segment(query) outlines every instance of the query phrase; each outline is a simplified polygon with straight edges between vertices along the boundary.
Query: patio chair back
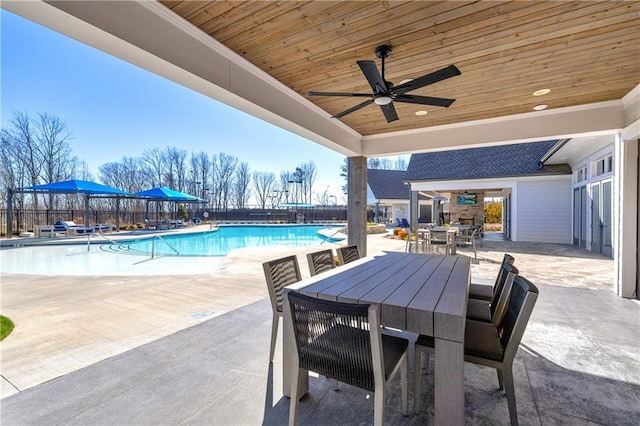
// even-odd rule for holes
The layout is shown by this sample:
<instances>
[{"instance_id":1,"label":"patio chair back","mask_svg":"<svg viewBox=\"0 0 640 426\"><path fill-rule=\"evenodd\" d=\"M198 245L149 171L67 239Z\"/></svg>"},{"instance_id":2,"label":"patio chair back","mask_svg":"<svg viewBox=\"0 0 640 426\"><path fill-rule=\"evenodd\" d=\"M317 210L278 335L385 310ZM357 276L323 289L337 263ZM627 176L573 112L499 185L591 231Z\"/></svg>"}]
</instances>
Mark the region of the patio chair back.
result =
<instances>
[{"instance_id":1,"label":"patio chair back","mask_svg":"<svg viewBox=\"0 0 640 426\"><path fill-rule=\"evenodd\" d=\"M538 296L539 292L536 286L522 276L516 276L512 286L511 293L507 307L499 327L501 330L501 336L500 341L504 351L503 362L512 363L524 333Z\"/></svg>"},{"instance_id":2,"label":"patio chair back","mask_svg":"<svg viewBox=\"0 0 640 426\"><path fill-rule=\"evenodd\" d=\"M332 249L328 249L306 254L310 273L311 276L314 276L318 274L335 268L335 262L333 253Z\"/></svg>"},{"instance_id":3,"label":"patio chair back","mask_svg":"<svg viewBox=\"0 0 640 426\"><path fill-rule=\"evenodd\" d=\"M287 286L301 280L301 275L296 256L293 255L262 263L271 303L273 313L270 354L269 362L273 361L280 317L283 315L283 289Z\"/></svg>"},{"instance_id":4,"label":"patio chair back","mask_svg":"<svg viewBox=\"0 0 640 426\"><path fill-rule=\"evenodd\" d=\"M498 282L491 302L489 308L491 315L491 320L495 326L496 325L500 324L506 311L514 281L519 273L519 270L511 264L505 264L501 271L503 271Z\"/></svg>"},{"instance_id":5,"label":"patio chair back","mask_svg":"<svg viewBox=\"0 0 640 426\"><path fill-rule=\"evenodd\" d=\"M290 311L290 321L286 324L295 340L294 370L291 386L292 391L289 424L295 424L298 401L297 390L300 370L307 370L375 393L374 424L382 424L384 417L384 408L386 388L389 381L399 368L403 369L403 411L407 415L407 385L406 381L408 340L403 338L381 334L377 306L365 304L351 304L311 297L292 291L287 294Z\"/></svg>"},{"instance_id":6,"label":"patio chair back","mask_svg":"<svg viewBox=\"0 0 640 426\"><path fill-rule=\"evenodd\" d=\"M470 298L483 300L491 302L495 294L498 284L503 278L503 274L507 273L504 268L505 264L513 265L515 261L514 257L508 254L504 254L500 267L492 284L489 280L482 279L484 278L476 279L472 278L471 284L469 290L469 296Z\"/></svg>"},{"instance_id":7,"label":"patio chair back","mask_svg":"<svg viewBox=\"0 0 640 426\"><path fill-rule=\"evenodd\" d=\"M340 265L344 265L359 259L360 255L359 250L357 245L351 245L353 246L340 247L336 249Z\"/></svg>"}]
</instances>

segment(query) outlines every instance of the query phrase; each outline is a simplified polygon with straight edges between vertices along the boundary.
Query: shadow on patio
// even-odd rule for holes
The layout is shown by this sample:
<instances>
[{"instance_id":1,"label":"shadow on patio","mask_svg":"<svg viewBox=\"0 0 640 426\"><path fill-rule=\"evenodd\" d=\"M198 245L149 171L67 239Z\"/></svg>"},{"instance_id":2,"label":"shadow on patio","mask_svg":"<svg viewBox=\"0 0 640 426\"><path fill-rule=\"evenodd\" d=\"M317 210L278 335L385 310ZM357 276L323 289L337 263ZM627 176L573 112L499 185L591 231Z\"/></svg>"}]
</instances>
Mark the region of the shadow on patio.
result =
<instances>
[{"instance_id":1,"label":"shadow on patio","mask_svg":"<svg viewBox=\"0 0 640 426\"><path fill-rule=\"evenodd\" d=\"M4 424L190 424L279 425L287 422L289 402L282 394L281 339L277 347L278 355L273 365L268 364L271 312L268 300L264 299L111 358L1 400ZM635 424L640 415L640 373L638 324L640 305L635 301L621 299L605 288L572 288L561 285L548 285L538 281L540 297L514 364L518 411L521 424ZM373 402L367 392L345 385L336 393L332 388L332 381L322 377L310 377L310 391L300 404L299 423L304 424L370 424L373 420ZM466 423L471 424L507 424L509 420L506 397L498 390L495 370L465 363ZM423 374L423 413L404 418L400 410L399 377L388 394L386 424L416 425L433 423L433 377Z\"/></svg>"}]
</instances>

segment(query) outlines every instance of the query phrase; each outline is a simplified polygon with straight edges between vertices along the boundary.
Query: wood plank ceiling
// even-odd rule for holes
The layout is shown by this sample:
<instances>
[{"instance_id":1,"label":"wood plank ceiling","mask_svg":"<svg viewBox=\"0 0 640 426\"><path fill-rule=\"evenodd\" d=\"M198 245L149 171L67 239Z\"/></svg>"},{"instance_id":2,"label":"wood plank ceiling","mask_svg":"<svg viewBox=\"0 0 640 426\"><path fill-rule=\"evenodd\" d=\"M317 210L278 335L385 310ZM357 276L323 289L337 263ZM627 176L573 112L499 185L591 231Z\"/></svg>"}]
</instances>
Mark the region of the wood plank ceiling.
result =
<instances>
[{"instance_id":1,"label":"wood plank ceiling","mask_svg":"<svg viewBox=\"0 0 640 426\"><path fill-rule=\"evenodd\" d=\"M404 79L416 78L454 63L462 71L460 75L411 92L415 95L455 98L456 102L449 108L434 107L394 102L400 120L387 123L378 105L372 104L339 119L364 136L529 112L538 104L548 104L550 109L620 99L640 82L640 1L516 1L510 2L480 1L374 1L217 1L161 1L165 6L301 95L314 91L371 93L371 89L356 63L357 60L375 60L380 70L380 60L374 56L376 47L383 44L393 45L393 53L386 61L385 78L396 85ZM307 97L311 101L333 116L361 102L363 98ZM531 93L542 88L552 89L550 93L535 98ZM428 111L426 115L415 115L420 110Z\"/></svg>"}]
</instances>

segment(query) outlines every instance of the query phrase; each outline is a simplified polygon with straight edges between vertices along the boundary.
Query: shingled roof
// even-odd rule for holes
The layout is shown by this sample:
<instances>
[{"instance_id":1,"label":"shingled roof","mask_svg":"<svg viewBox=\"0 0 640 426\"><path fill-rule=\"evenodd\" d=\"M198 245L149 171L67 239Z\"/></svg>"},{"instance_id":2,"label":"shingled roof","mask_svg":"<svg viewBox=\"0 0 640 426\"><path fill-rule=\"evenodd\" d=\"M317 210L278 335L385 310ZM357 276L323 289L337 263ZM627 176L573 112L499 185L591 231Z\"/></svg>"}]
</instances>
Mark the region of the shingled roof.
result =
<instances>
[{"instance_id":1,"label":"shingled roof","mask_svg":"<svg viewBox=\"0 0 640 426\"><path fill-rule=\"evenodd\" d=\"M570 166L566 164L560 165L543 165L540 169L540 159L559 141L552 140L543 142L523 143L457 150L412 154L405 177L406 181L447 180L478 179L506 177L564 174L571 174Z\"/></svg>"},{"instance_id":2,"label":"shingled roof","mask_svg":"<svg viewBox=\"0 0 640 426\"><path fill-rule=\"evenodd\" d=\"M406 171L400 170L367 169L367 182L374 196L377 200L384 199L399 199L408 200L410 197L410 190L409 186L404 184L406 173Z\"/></svg>"}]
</instances>

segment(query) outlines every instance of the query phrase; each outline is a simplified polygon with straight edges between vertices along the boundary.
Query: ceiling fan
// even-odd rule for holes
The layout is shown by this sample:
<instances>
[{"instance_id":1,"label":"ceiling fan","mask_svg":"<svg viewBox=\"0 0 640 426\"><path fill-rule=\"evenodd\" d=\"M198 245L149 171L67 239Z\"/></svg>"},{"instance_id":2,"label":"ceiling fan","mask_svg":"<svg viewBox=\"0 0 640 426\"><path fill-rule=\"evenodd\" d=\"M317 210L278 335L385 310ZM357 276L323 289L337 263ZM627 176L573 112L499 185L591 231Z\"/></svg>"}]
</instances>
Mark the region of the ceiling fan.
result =
<instances>
[{"instance_id":1,"label":"ceiling fan","mask_svg":"<svg viewBox=\"0 0 640 426\"><path fill-rule=\"evenodd\" d=\"M460 70L454 65L449 66L406 82L402 82L397 86L393 86L391 82L385 80L385 58L391 54L392 47L388 45L381 45L376 48L375 55L382 60L382 75L378 70L374 61L356 61L373 91L373 94L355 93L325 92L308 91L308 96L368 97L369 99L340 113L336 114L331 118L339 118L358 110L372 103L379 105L388 123L399 119L393 103L400 102L443 107L449 107L456 99L440 98L406 94L411 91L461 74Z\"/></svg>"}]
</instances>

